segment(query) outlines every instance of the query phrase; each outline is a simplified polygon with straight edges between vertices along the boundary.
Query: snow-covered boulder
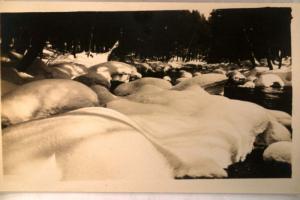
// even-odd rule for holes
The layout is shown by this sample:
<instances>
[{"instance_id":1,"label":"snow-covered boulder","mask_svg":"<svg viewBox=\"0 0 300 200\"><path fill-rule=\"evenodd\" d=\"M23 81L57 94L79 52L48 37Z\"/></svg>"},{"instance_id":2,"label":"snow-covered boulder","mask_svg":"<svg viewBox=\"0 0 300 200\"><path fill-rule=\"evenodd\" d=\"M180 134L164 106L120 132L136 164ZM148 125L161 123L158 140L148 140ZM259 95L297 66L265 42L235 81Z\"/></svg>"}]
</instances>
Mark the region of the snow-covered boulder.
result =
<instances>
[{"instance_id":1,"label":"snow-covered boulder","mask_svg":"<svg viewBox=\"0 0 300 200\"><path fill-rule=\"evenodd\" d=\"M125 63L114 61L110 61L105 63L104 63L90 67L89 70L90 71L94 72L103 76L107 79L107 81L115 80L125 82L127 82L132 79L137 79L142 77L140 73L138 73L136 68L133 66Z\"/></svg>"},{"instance_id":2,"label":"snow-covered boulder","mask_svg":"<svg viewBox=\"0 0 300 200\"><path fill-rule=\"evenodd\" d=\"M226 71L220 68L216 69L211 72L214 73L226 75Z\"/></svg>"},{"instance_id":3,"label":"snow-covered boulder","mask_svg":"<svg viewBox=\"0 0 300 200\"><path fill-rule=\"evenodd\" d=\"M26 121L40 118L78 108L98 105L98 99L96 94L88 87L78 82L70 80L60 79L46 79L44 80L36 81L25 84L8 93L2 97L2 108L1 117L2 125L6 125L15 124Z\"/></svg>"},{"instance_id":4,"label":"snow-covered boulder","mask_svg":"<svg viewBox=\"0 0 300 200\"><path fill-rule=\"evenodd\" d=\"M213 74L203 74L200 76L196 76L192 78L184 80L177 84L171 89L176 90L183 90L193 85L198 85L202 87L206 87L207 86L215 83L220 82L227 80L227 78L225 75L219 74L215 74L211 73Z\"/></svg>"},{"instance_id":5,"label":"snow-covered boulder","mask_svg":"<svg viewBox=\"0 0 300 200\"><path fill-rule=\"evenodd\" d=\"M292 123L292 116L289 114L285 112L277 110L268 110L268 111L276 120L277 121L285 126L290 127L291 127Z\"/></svg>"},{"instance_id":6,"label":"snow-covered boulder","mask_svg":"<svg viewBox=\"0 0 300 200\"><path fill-rule=\"evenodd\" d=\"M166 89L170 89L172 87L171 83L165 80L157 78L151 78L145 77L147 78L142 78L128 83L124 83L120 85L114 90L114 94L115 94L118 96L124 96L129 95L134 93L141 87L145 85L152 85L156 86L160 88Z\"/></svg>"},{"instance_id":7,"label":"snow-covered boulder","mask_svg":"<svg viewBox=\"0 0 300 200\"><path fill-rule=\"evenodd\" d=\"M246 80L246 78L242 73L237 70L235 70L227 73L228 79L228 80L230 83L238 85L239 84L244 84Z\"/></svg>"},{"instance_id":8,"label":"snow-covered boulder","mask_svg":"<svg viewBox=\"0 0 300 200\"><path fill-rule=\"evenodd\" d=\"M265 134L265 140L267 145L271 144L275 142L284 141L291 141L292 139L291 133L290 132L284 125L280 123L275 119L271 119L269 127L267 130Z\"/></svg>"},{"instance_id":9,"label":"snow-covered boulder","mask_svg":"<svg viewBox=\"0 0 300 200\"><path fill-rule=\"evenodd\" d=\"M103 85L92 85L90 88L96 93L98 97L99 105L105 105L109 102L117 99L118 97L112 94L107 88L102 86Z\"/></svg>"},{"instance_id":10,"label":"snow-covered boulder","mask_svg":"<svg viewBox=\"0 0 300 200\"><path fill-rule=\"evenodd\" d=\"M94 72L89 72L89 73L79 76L73 79L74 80L82 83L88 86L97 85L101 85L107 88L110 88L111 84L107 79L100 74L98 74Z\"/></svg>"},{"instance_id":11,"label":"snow-covered boulder","mask_svg":"<svg viewBox=\"0 0 300 200\"><path fill-rule=\"evenodd\" d=\"M117 180L154 180L171 180L173 177L172 169L165 158L148 139L144 136L135 123L131 121L125 116L113 110L99 107L93 107L91 108L83 108L50 118L36 120L23 123L15 126L9 127L3 130L2 142L4 174L4 181L32 182L37 184L42 183L48 183L54 181Z\"/></svg>"},{"instance_id":12,"label":"snow-covered boulder","mask_svg":"<svg viewBox=\"0 0 300 200\"><path fill-rule=\"evenodd\" d=\"M166 157L174 169L175 176L180 177L188 176L195 177L226 177L227 174L225 170L230 164L244 160L247 154L252 151L254 141L257 135L263 132L268 128L269 120L269 115L265 109L255 104L247 102L229 99L221 96L211 95L202 89L197 85L193 85L181 91L164 89L153 86L144 86L134 94L130 95L127 99L121 99L109 102L106 106L125 114L132 119L141 127L145 130L147 137L151 139Z\"/></svg>"},{"instance_id":13,"label":"snow-covered boulder","mask_svg":"<svg viewBox=\"0 0 300 200\"><path fill-rule=\"evenodd\" d=\"M242 85L238 85L238 87L247 88L255 88L255 83L252 81L248 81Z\"/></svg>"},{"instance_id":14,"label":"snow-covered boulder","mask_svg":"<svg viewBox=\"0 0 300 200\"><path fill-rule=\"evenodd\" d=\"M171 82L172 80L170 76L164 76L163 79L167 81Z\"/></svg>"},{"instance_id":15,"label":"snow-covered boulder","mask_svg":"<svg viewBox=\"0 0 300 200\"><path fill-rule=\"evenodd\" d=\"M179 73L180 73L180 77L183 78L192 78L193 76L191 73L184 70L180 70Z\"/></svg>"},{"instance_id":16,"label":"snow-covered boulder","mask_svg":"<svg viewBox=\"0 0 300 200\"><path fill-rule=\"evenodd\" d=\"M258 87L284 87L284 85L285 85L283 81L278 75L272 74L262 74L257 78L259 79L255 80L255 85Z\"/></svg>"},{"instance_id":17,"label":"snow-covered boulder","mask_svg":"<svg viewBox=\"0 0 300 200\"><path fill-rule=\"evenodd\" d=\"M203 74L200 72L196 72L192 75L195 76L201 76Z\"/></svg>"},{"instance_id":18,"label":"snow-covered boulder","mask_svg":"<svg viewBox=\"0 0 300 200\"><path fill-rule=\"evenodd\" d=\"M175 80L175 84L178 84L186 80L191 79L189 78L178 78Z\"/></svg>"},{"instance_id":19,"label":"snow-covered boulder","mask_svg":"<svg viewBox=\"0 0 300 200\"><path fill-rule=\"evenodd\" d=\"M277 142L272 144L266 148L263 154L263 157L265 161L275 161L287 163L291 164L292 145L292 142L288 141L280 141L282 142Z\"/></svg>"}]
</instances>

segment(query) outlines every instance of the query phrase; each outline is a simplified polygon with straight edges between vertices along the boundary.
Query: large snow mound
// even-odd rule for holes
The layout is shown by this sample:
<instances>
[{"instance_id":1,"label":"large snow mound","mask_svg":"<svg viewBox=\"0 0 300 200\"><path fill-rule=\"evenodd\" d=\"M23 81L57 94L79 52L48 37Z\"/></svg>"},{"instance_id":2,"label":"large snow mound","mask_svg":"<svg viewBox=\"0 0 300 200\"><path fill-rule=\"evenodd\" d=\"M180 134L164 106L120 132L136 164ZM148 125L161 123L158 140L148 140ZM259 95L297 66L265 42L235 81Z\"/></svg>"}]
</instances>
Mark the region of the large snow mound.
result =
<instances>
[{"instance_id":1,"label":"large snow mound","mask_svg":"<svg viewBox=\"0 0 300 200\"><path fill-rule=\"evenodd\" d=\"M146 77L147 78L142 78L128 83L124 83L120 85L114 90L114 94L115 94L119 96L124 96L132 94L138 92L136 91L140 89L139 88L145 85L153 85L163 89L169 89L172 87L171 83L163 79Z\"/></svg>"},{"instance_id":2,"label":"large snow mound","mask_svg":"<svg viewBox=\"0 0 300 200\"><path fill-rule=\"evenodd\" d=\"M211 74L203 74L200 76L195 76L195 77L183 80L177 84L172 88L175 90L183 90L193 85L200 85L198 86L204 87L208 85L227 80L227 77L223 74L209 73Z\"/></svg>"},{"instance_id":3,"label":"large snow mound","mask_svg":"<svg viewBox=\"0 0 300 200\"><path fill-rule=\"evenodd\" d=\"M96 94L88 87L78 82L70 80L60 79L46 79L44 80L36 81L29 83L23 85L8 93L2 97L2 109L1 116L3 125L14 124L30 120L44 117L66 111L83 107L86 107L98 105L98 99Z\"/></svg>"},{"instance_id":4,"label":"large snow mound","mask_svg":"<svg viewBox=\"0 0 300 200\"><path fill-rule=\"evenodd\" d=\"M175 171L175 176L180 177L186 176L199 177L225 177L227 174L224 169L233 163L243 160L248 153L252 151L254 141L257 135L265 131L268 127L270 121L268 112L263 108L255 104L236 100L231 100L221 96L211 95L196 85L188 88L182 91L170 90L166 90L153 86L146 86L139 89L136 93L129 96L125 99L121 99L109 102L106 107L114 109L130 117L146 131L147 137L151 138L168 159Z\"/></svg>"},{"instance_id":5,"label":"large snow mound","mask_svg":"<svg viewBox=\"0 0 300 200\"><path fill-rule=\"evenodd\" d=\"M266 148L263 154L263 156L264 160L269 161L274 161L283 162L291 164L292 143L293 142L285 141L281 141L272 144Z\"/></svg>"},{"instance_id":6,"label":"large snow mound","mask_svg":"<svg viewBox=\"0 0 300 200\"><path fill-rule=\"evenodd\" d=\"M113 110L99 107L93 107L80 109L50 118L31 121L9 127L3 130L3 151L4 179L7 181L12 180L50 183L48 181L75 180L112 180L116 179L127 180L159 180L170 179L173 177L171 168L164 157L138 129L133 122L125 116Z\"/></svg>"}]
</instances>

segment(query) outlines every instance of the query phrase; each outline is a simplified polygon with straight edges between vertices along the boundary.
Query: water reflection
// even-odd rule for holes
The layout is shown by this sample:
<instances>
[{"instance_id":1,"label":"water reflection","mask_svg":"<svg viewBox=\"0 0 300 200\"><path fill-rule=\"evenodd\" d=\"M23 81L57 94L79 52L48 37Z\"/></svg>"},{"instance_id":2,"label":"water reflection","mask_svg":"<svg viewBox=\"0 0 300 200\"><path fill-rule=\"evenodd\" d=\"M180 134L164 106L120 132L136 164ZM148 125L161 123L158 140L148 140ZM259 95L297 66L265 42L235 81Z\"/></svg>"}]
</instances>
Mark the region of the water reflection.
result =
<instances>
[{"instance_id":1,"label":"water reflection","mask_svg":"<svg viewBox=\"0 0 300 200\"><path fill-rule=\"evenodd\" d=\"M279 88L266 87L248 88L242 88L235 86L230 86L225 86L224 91L224 96L228 97L228 98L241 100L248 101L258 104L266 108L284 111L290 114L292 114L292 87L288 86L289 87Z\"/></svg>"}]
</instances>

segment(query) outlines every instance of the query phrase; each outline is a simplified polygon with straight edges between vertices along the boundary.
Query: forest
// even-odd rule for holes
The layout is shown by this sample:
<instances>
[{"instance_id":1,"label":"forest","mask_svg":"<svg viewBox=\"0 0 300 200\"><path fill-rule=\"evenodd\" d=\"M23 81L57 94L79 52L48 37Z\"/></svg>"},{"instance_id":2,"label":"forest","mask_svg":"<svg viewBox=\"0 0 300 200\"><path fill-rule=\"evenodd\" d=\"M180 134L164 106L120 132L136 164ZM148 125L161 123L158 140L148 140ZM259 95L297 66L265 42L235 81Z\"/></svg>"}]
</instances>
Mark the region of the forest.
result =
<instances>
[{"instance_id":1,"label":"forest","mask_svg":"<svg viewBox=\"0 0 300 200\"><path fill-rule=\"evenodd\" d=\"M281 62L282 58L291 55L291 35L290 26L292 17L290 8L258 8L256 9L214 9L207 20L200 11L147 11L125 12L82 12L60 13L21 13L13 14L5 13L1 14L1 25L6 28L1 28L1 50L4 54L12 48L23 55L26 50L28 53L19 65L20 70L31 63L42 51L47 41L51 43L53 48L63 53L68 52L75 54L83 51L98 52L104 52L119 40L119 47L111 54L111 59L115 60L124 61L135 59L146 60L144 59L167 61L174 58L186 61L203 59L211 63L222 62L231 62L240 64L240 60L250 60L254 68L257 64L256 59L267 58L269 68L272 69L272 62L276 60Z\"/></svg>"}]
</instances>

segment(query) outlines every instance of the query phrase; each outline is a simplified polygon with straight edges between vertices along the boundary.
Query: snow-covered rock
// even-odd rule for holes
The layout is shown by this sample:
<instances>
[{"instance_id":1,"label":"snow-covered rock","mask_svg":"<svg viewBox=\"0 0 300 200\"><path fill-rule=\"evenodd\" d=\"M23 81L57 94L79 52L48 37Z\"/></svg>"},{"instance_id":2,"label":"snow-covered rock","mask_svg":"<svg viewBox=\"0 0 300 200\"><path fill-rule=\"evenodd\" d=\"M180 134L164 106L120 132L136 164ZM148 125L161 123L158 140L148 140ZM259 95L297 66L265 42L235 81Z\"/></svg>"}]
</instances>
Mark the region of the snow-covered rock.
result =
<instances>
[{"instance_id":1,"label":"snow-covered rock","mask_svg":"<svg viewBox=\"0 0 300 200\"><path fill-rule=\"evenodd\" d=\"M261 134L257 137L256 142L256 143L260 145L267 146L273 143L275 143L281 141L291 141L292 139L290 131L275 117L277 116L273 114L268 110L266 110L269 116L269 121L268 128Z\"/></svg>"},{"instance_id":2,"label":"snow-covered rock","mask_svg":"<svg viewBox=\"0 0 300 200\"><path fill-rule=\"evenodd\" d=\"M98 97L99 105L105 105L109 102L117 99L118 97L112 94L107 88L102 86L103 85L92 85L91 88L97 95Z\"/></svg>"},{"instance_id":3,"label":"snow-covered rock","mask_svg":"<svg viewBox=\"0 0 300 200\"><path fill-rule=\"evenodd\" d=\"M237 86L239 87L246 88L255 88L255 83L252 81L248 81L242 85Z\"/></svg>"},{"instance_id":4,"label":"snow-covered rock","mask_svg":"<svg viewBox=\"0 0 300 200\"><path fill-rule=\"evenodd\" d=\"M15 124L26 121L40 118L78 108L98 105L98 99L96 94L88 87L78 82L70 80L60 79L46 79L44 80L31 82L23 85L8 93L2 97L2 109L1 116L3 125Z\"/></svg>"},{"instance_id":5,"label":"snow-covered rock","mask_svg":"<svg viewBox=\"0 0 300 200\"><path fill-rule=\"evenodd\" d=\"M276 120L277 121L285 126L290 127L291 127L292 123L292 116L289 114L285 112L277 110L268 110L268 111Z\"/></svg>"},{"instance_id":6,"label":"snow-covered rock","mask_svg":"<svg viewBox=\"0 0 300 200\"><path fill-rule=\"evenodd\" d=\"M242 73L237 70L233 70L235 71L232 71L228 73L227 72L228 79L231 83L236 84L244 84L246 80L246 78Z\"/></svg>"},{"instance_id":7,"label":"snow-covered rock","mask_svg":"<svg viewBox=\"0 0 300 200\"><path fill-rule=\"evenodd\" d=\"M215 74L211 73L213 74L203 74L200 76L196 76L192 78L184 80L177 84L171 89L176 90L183 90L193 85L200 85L198 86L204 87L208 85L227 80L227 78L225 75L219 74Z\"/></svg>"},{"instance_id":8,"label":"snow-covered rock","mask_svg":"<svg viewBox=\"0 0 300 200\"><path fill-rule=\"evenodd\" d=\"M175 84L178 84L186 80L191 79L189 78L178 78L175 80Z\"/></svg>"},{"instance_id":9,"label":"snow-covered rock","mask_svg":"<svg viewBox=\"0 0 300 200\"><path fill-rule=\"evenodd\" d=\"M195 76L201 76L203 74L200 72L196 72L192 75Z\"/></svg>"},{"instance_id":10,"label":"snow-covered rock","mask_svg":"<svg viewBox=\"0 0 300 200\"><path fill-rule=\"evenodd\" d=\"M263 154L263 157L265 161L275 161L287 163L291 164L292 145L292 142L288 141L280 141L282 142L277 142L272 144L266 148Z\"/></svg>"},{"instance_id":11,"label":"snow-covered rock","mask_svg":"<svg viewBox=\"0 0 300 200\"><path fill-rule=\"evenodd\" d=\"M165 80L157 78L151 78L146 77L128 83L124 83L120 85L114 90L114 94L115 94L118 96L124 96L132 94L139 90L139 88L145 85L152 85L156 86L160 88L166 89L170 89L172 87L171 83Z\"/></svg>"},{"instance_id":12,"label":"snow-covered rock","mask_svg":"<svg viewBox=\"0 0 300 200\"><path fill-rule=\"evenodd\" d=\"M89 72L89 73L79 76L73 79L74 80L82 83L88 86L97 85L101 85L107 88L110 88L111 84L107 79L100 74L98 74L94 72Z\"/></svg>"},{"instance_id":13,"label":"snow-covered rock","mask_svg":"<svg viewBox=\"0 0 300 200\"><path fill-rule=\"evenodd\" d=\"M214 73L226 75L226 71L222 69L218 68L220 69L216 69L211 72Z\"/></svg>"},{"instance_id":14,"label":"snow-covered rock","mask_svg":"<svg viewBox=\"0 0 300 200\"><path fill-rule=\"evenodd\" d=\"M180 77L183 78L192 78L193 76L191 73L184 70L180 70L179 73L180 73Z\"/></svg>"},{"instance_id":15,"label":"snow-covered rock","mask_svg":"<svg viewBox=\"0 0 300 200\"><path fill-rule=\"evenodd\" d=\"M265 109L252 103L235 100L231 100L221 96L211 95L206 92L198 86L194 85L189 87L182 91L168 90L151 86L144 86L134 94L130 95L127 99L121 99L109 102L106 106L125 114L137 123L155 143L166 157L175 171L175 176L180 177L186 176L199 177L225 177L227 174L224 169L229 165L244 159L248 153L252 151L254 141L256 136L267 128L269 123L269 115Z\"/></svg>"},{"instance_id":16,"label":"snow-covered rock","mask_svg":"<svg viewBox=\"0 0 300 200\"><path fill-rule=\"evenodd\" d=\"M105 63L104 63L90 67L89 70L90 71L94 72L101 75L107 79L107 81L116 80L124 82L127 82L132 79L137 79L142 77L140 73L138 73L136 68L135 67L125 63L114 61L110 61Z\"/></svg>"},{"instance_id":17,"label":"snow-covered rock","mask_svg":"<svg viewBox=\"0 0 300 200\"><path fill-rule=\"evenodd\" d=\"M284 87L284 85L285 85L283 81L278 75L272 74L263 74L259 76L257 80L255 80L255 85L258 87Z\"/></svg>"},{"instance_id":18,"label":"snow-covered rock","mask_svg":"<svg viewBox=\"0 0 300 200\"><path fill-rule=\"evenodd\" d=\"M80 109L50 118L36 120L27 122L4 129L2 138L3 152L4 181L32 182L37 184L55 181L116 180L164 180L173 178L173 171L166 159L146 137L142 133L136 125L125 116L113 110L99 107L93 107Z\"/></svg>"},{"instance_id":19,"label":"snow-covered rock","mask_svg":"<svg viewBox=\"0 0 300 200\"><path fill-rule=\"evenodd\" d=\"M170 76L164 76L163 79L167 81L171 82L172 80Z\"/></svg>"}]
</instances>

